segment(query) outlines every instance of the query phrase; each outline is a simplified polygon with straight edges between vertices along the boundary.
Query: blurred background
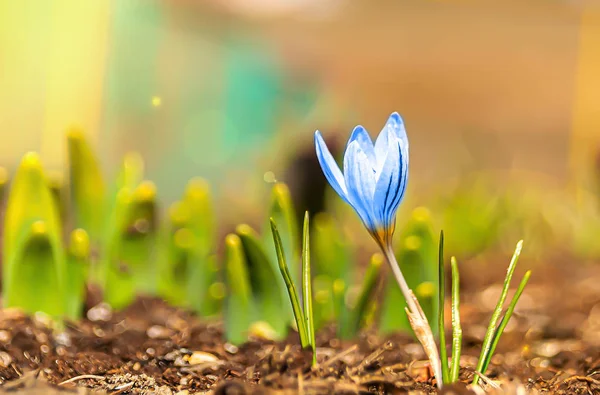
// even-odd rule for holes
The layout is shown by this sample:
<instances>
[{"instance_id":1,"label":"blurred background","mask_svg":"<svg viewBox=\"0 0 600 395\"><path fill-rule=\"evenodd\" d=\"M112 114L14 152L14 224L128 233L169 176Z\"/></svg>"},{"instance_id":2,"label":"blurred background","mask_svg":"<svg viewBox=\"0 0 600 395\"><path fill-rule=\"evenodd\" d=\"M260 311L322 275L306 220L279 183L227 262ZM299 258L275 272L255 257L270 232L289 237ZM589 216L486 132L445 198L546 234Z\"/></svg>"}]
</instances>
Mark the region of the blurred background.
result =
<instances>
[{"instance_id":1,"label":"blurred background","mask_svg":"<svg viewBox=\"0 0 600 395\"><path fill-rule=\"evenodd\" d=\"M312 140L315 129L320 129L328 142L336 140L341 150L353 126L361 123L376 137L391 111L398 111L405 119L411 146L411 177L404 212L422 204L428 206L450 234L462 226L477 236L482 229L501 242L506 218L512 218L506 244L510 250L518 238L530 236L542 252L548 240L574 244L586 257L600 254L594 235L599 230L598 193L600 166L600 7L591 2L551 0L522 2L317 0L138 0L38 1L0 2L0 164L13 171L25 151L39 151L47 168L60 173L65 168L66 152L65 130L74 124L83 128L95 147L105 171L114 175L124 153L135 149L145 157L147 177L155 181L162 201L169 202L180 196L187 180L195 175L208 179L215 190L222 220L226 225L263 217L272 180L287 180L298 197L302 186L323 182L321 173L314 166ZM488 245L474 240L474 254Z\"/></svg>"}]
</instances>

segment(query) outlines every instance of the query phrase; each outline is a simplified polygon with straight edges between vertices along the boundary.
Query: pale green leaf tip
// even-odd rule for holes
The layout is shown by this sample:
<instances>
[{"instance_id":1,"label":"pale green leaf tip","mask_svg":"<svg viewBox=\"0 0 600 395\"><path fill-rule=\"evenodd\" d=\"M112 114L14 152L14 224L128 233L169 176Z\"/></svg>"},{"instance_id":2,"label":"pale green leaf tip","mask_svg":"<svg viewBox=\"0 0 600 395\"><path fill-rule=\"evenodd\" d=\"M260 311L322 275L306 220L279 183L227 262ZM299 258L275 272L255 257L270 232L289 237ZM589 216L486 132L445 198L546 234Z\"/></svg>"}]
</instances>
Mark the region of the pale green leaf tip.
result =
<instances>
[{"instance_id":1,"label":"pale green leaf tip","mask_svg":"<svg viewBox=\"0 0 600 395\"><path fill-rule=\"evenodd\" d=\"M22 160L21 165L24 169L33 170L40 170L42 169L41 160L39 154L35 152L29 152L24 155L24 156Z\"/></svg>"},{"instance_id":2,"label":"pale green leaf tip","mask_svg":"<svg viewBox=\"0 0 600 395\"><path fill-rule=\"evenodd\" d=\"M415 208L412 213L412 217L417 221L422 222L429 222L431 219L431 213L429 209L425 207L421 206L416 208Z\"/></svg>"},{"instance_id":3,"label":"pale green leaf tip","mask_svg":"<svg viewBox=\"0 0 600 395\"><path fill-rule=\"evenodd\" d=\"M152 202L156 200L157 191L156 186L152 181L145 180L137 186L134 192L134 199L139 202Z\"/></svg>"},{"instance_id":4,"label":"pale green leaf tip","mask_svg":"<svg viewBox=\"0 0 600 395\"><path fill-rule=\"evenodd\" d=\"M80 127L74 126L67 131L67 138L70 142L81 141L85 140L84 132L83 131Z\"/></svg>"},{"instance_id":5,"label":"pale green leaf tip","mask_svg":"<svg viewBox=\"0 0 600 395\"><path fill-rule=\"evenodd\" d=\"M519 240L516 246L516 253L521 253L521 251L523 246L524 240Z\"/></svg>"},{"instance_id":6,"label":"pale green leaf tip","mask_svg":"<svg viewBox=\"0 0 600 395\"><path fill-rule=\"evenodd\" d=\"M188 181L186 188L186 195L192 198L201 198L206 196L210 194L210 185L206 179L199 177L194 177Z\"/></svg>"},{"instance_id":7,"label":"pale green leaf tip","mask_svg":"<svg viewBox=\"0 0 600 395\"><path fill-rule=\"evenodd\" d=\"M70 245L69 247L71 255L79 259L84 259L89 257L90 251L90 242L88 234L84 229L78 228L71 232L70 239Z\"/></svg>"},{"instance_id":8,"label":"pale green leaf tip","mask_svg":"<svg viewBox=\"0 0 600 395\"><path fill-rule=\"evenodd\" d=\"M241 246L241 242L238 236L234 234L228 234L225 239L225 241L226 245L230 248L238 248Z\"/></svg>"},{"instance_id":9,"label":"pale green leaf tip","mask_svg":"<svg viewBox=\"0 0 600 395\"><path fill-rule=\"evenodd\" d=\"M379 253L374 253L371 257L370 264L374 266L379 267L385 262L385 258L383 254Z\"/></svg>"},{"instance_id":10,"label":"pale green leaf tip","mask_svg":"<svg viewBox=\"0 0 600 395\"><path fill-rule=\"evenodd\" d=\"M130 151L125 154L123 161L124 166L126 170L143 169L144 163L143 158L139 152L135 151Z\"/></svg>"},{"instance_id":11,"label":"pale green leaf tip","mask_svg":"<svg viewBox=\"0 0 600 395\"><path fill-rule=\"evenodd\" d=\"M246 236L254 235L255 232L251 226L247 224L241 224L236 227L236 233Z\"/></svg>"},{"instance_id":12,"label":"pale green leaf tip","mask_svg":"<svg viewBox=\"0 0 600 395\"><path fill-rule=\"evenodd\" d=\"M39 220L34 222L31 226L31 233L32 237L45 236L48 234L48 229L47 224L43 221Z\"/></svg>"}]
</instances>

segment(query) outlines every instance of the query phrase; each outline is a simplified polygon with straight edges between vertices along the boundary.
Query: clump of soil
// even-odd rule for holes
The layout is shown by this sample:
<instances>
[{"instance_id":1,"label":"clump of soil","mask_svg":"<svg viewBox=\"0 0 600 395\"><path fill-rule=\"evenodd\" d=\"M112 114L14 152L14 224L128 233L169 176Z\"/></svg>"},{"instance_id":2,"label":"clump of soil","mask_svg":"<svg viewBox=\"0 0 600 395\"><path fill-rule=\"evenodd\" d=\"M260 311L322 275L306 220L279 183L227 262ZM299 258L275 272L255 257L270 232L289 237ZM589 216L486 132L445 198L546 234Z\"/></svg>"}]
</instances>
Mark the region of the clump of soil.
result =
<instances>
[{"instance_id":1,"label":"clump of soil","mask_svg":"<svg viewBox=\"0 0 600 395\"><path fill-rule=\"evenodd\" d=\"M114 394L188 394L210 392L217 394L301 393L314 394L349 393L436 393L435 382L419 345L409 335L380 336L373 332L365 332L354 342L343 342L335 338L333 327L320 332L317 339L318 365L312 368L310 352L302 350L293 332L283 343L254 338L239 348L222 340L222 323L203 321L188 312L168 306L160 300L142 298L124 312L114 312L101 303L89 310L85 319L76 323L67 323L65 331L55 332L41 315L31 317L14 310L0 310L0 392L14 392L49 394L63 392L85 393L88 388ZM589 394L600 393L600 281L600 268L587 266L579 269L545 269L527 288L501 342L483 381L485 389L491 392L500 387L505 393L517 393L523 389L532 393ZM494 285L478 291L470 290L463 292L461 309L464 334L460 378L463 383L470 383L490 314L501 287ZM444 389L445 394L483 393L461 383Z\"/></svg>"}]
</instances>

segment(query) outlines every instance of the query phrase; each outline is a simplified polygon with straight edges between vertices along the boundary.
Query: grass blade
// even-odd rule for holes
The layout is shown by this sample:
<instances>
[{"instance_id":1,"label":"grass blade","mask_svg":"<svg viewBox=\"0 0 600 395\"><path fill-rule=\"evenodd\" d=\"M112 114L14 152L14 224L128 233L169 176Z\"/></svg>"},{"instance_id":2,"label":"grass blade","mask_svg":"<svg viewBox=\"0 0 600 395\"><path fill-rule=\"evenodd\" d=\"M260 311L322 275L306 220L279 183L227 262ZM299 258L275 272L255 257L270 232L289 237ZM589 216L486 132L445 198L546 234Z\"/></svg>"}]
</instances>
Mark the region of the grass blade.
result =
<instances>
[{"instance_id":1,"label":"grass blade","mask_svg":"<svg viewBox=\"0 0 600 395\"><path fill-rule=\"evenodd\" d=\"M309 344L312 349L312 364L316 365L316 355L315 334L313 313L311 280L310 259L310 247L309 224L309 212L306 211L304 219L302 241L302 284L303 304L304 316L306 327L307 336Z\"/></svg>"},{"instance_id":2,"label":"grass blade","mask_svg":"<svg viewBox=\"0 0 600 395\"><path fill-rule=\"evenodd\" d=\"M452 327L453 331L452 340L452 356L450 376L450 383L456 382L458 379L460 367L461 346L462 340L462 330L460 322L460 309L459 288L460 286L458 265L454 256L451 260L452 278Z\"/></svg>"},{"instance_id":3,"label":"grass blade","mask_svg":"<svg viewBox=\"0 0 600 395\"><path fill-rule=\"evenodd\" d=\"M508 308L497 329L495 333L491 348L483 366L483 370L486 371L489 364L494 353L501 336L509 321L513 313L515 307L528 282L531 275L531 271L527 271L521 281L517 290L510 303Z\"/></svg>"},{"instance_id":4,"label":"grass blade","mask_svg":"<svg viewBox=\"0 0 600 395\"><path fill-rule=\"evenodd\" d=\"M446 345L445 328L444 329L445 317L444 311L445 301L445 278L444 255L444 235L443 230L440 232L438 262L438 295L439 299L438 308L438 317L440 353L442 372L442 379L443 383L450 383L450 375Z\"/></svg>"},{"instance_id":5,"label":"grass blade","mask_svg":"<svg viewBox=\"0 0 600 395\"><path fill-rule=\"evenodd\" d=\"M520 240L517 245L509 266L500 298L495 308L484 338L484 342L476 370L483 375L486 372L482 370L490 352L494 336L498 322L502 313L503 305L507 295L511 280L523 246L523 240ZM473 381L473 385L477 384L479 379L479 375L475 375Z\"/></svg>"},{"instance_id":6,"label":"grass blade","mask_svg":"<svg viewBox=\"0 0 600 395\"><path fill-rule=\"evenodd\" d=\"M309 344L305 322L298 298L298 295L287 265L284 254L281 238L274 220L271 217L270 222L279 267L287 289L297 326L301 344L303 348L309 346Z\"/></svg>"}]
</instances>

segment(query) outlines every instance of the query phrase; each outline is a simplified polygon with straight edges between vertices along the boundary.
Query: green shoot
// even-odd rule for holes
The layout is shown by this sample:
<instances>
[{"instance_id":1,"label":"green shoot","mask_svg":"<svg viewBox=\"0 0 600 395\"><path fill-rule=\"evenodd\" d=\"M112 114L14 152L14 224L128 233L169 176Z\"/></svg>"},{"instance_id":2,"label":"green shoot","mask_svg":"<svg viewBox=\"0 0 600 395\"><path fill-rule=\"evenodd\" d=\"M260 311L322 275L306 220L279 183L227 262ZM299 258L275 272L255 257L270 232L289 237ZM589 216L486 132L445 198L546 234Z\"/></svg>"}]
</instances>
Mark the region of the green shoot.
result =
<instances>
[{"instance_id":1,"label":"green shoot","mask_svg":"<svg viewBox=\"0 0 600 395\"><path fill-rule=\"evenodd\" d=\"M356 335L363 326L365 319L368 315L369 306L373 303L373 298L382 267L385 260L384 256L379 253L375 253L371 258L370 263L366 271L360 293L355 306L351 313L351 329L352 336Z\"/></svg>"},{"instance_id":2,"label":"green shoot","mask_svg":"<svg viewBox=\"0 0 600 395\"><path fill-rule=\"evenodd\" d=\"M489 357L497 327L498 322L502 313L503 305L507 295L512 277L522 249L523 244L523 240L520 240L517 244L515 251L513 255L504 281L504 285L499 299L491 318L485 335L483 344L476 371L482 374L485 374L484 367L486 361ZM473 379L473 385L477 384L479 380L479 376L475 375Z\"/></svg>"},{"instance_id":3,"label":"green shoot","mask_svg":"<svg viewBox=\"0 0 600 395\"><path fill-rule=\"evenodd\" d=\"M224 319L226 323L225 328L225 333L227 340L233 344L238 345L243 343L247 340L249 328L255 320L254 305L252 300L247 266L244 255L242 243L239 237L234 234L230 234L225 238L226 252L225 274L228 291Z\"/></svg>"},{"instance_id":4,"label":"green shoot","mask_svg":"<svg viewBox=\"0 0 600 395\"><path fill-rule=\"evenodd\" d=\"M301 241L296 217L296 212L294 208L289 189L285 183L277 183L272 187L271 202L269 210L269 218L271 218L277 223L280 237L286 262L290 269L291 275L295 283L298 283L300 270L300 256L299 245ZM267 250L273 262L276 262L277 256L277 252L272 248L268 248ZM268 232L264 232L264 246L271 246L271 237L269 237ZM265 228L269 229L270 225Z\"/></svg>"},{"instance_id":5,"label":"green shoot","mask_svg":"<svg viewBox=\"0 0 600 395\"><path fill-rule=\"evenodd\" d=\"M310 346L310 341L305 323L306 323L302 309L301 309L296 289L288 268L284 254L282 240L274 220L272 217L270 221L273 238L276 251L278 264L287 289L299 334L301 345L304 348Z\"/></svg>"},{"instance_id":6,"label":"green shoot","mask_svg":"<svg viewBox=\"0 0 600 395\"><path fill-rule=\"evenodd\" d=\"M116 196L114 204L107 222L103 261L101 267L102 272L98 275L103 281L102 287L104 290L104 298L114 309L122 309L131 303L135 298L135 288L134 277L130 267L121 261L121 250L125 230L131 207L133 194L131 190L127 188L122 188Z\"/></svg>"},{"instance_id":7,"label":"green shoot","mask_svg":"<svg viewBox=\"0 0 600 395\"><path fill-rule=\"evenodd\" d=\"M449 382L452 383L458 381L460 366L461 347L462 339L462 330L460 320L460 305L459 294L460 286L458 265L455 257L451 257L452 283L452 295L451 299L452 303L452 326L453 330L452 337L452 359L450 369L450 373Z\"/></svg>"},{"instance_id":8,"label":"green shoot","mask_svg":"<svg viewBox=\"0 0 600 395\"><path fill-rule=\"evenodd\" d=\"M312 299L310 260L310 249L309 226L309 213L307 210L304 218L302 244L302 290L305 325L307 333L308 340L312 349L312 362L314 366L316 363L315 332Z\"/></svg>"},{"instance_id":9,"label":"green shoot","mask_svg":"<svg viewBox=\"0 0 600 395\"><path fill-rule=\"evenodd\" d=\"M29 312L42 311L58 319L64 312L64 300L62 295L66 266L61 237L61 224L39 157L36 153L28 153L23 157L12 183L5 212L3 239L3 283L4 305L9 306L20 307Z\"/></svg>"},{"instance_id":10,"label":"green shoot","mask_svg":"<svg viewBox=\"0 0 600 395\"><path fill-rule=\"evenodd\" d=\"M269 324L276 334L275 339L282 339L287 335L288 329L288 320L282 319L289 311L289 307L285 305L285 296L279 286L279 273L274 268L267 255L256 231L246 224L242 224L236 228L236 232L242 243L248 267L251 290L257 309L258 319Z\"/></svg>"},{"instance_id":11,"label":"green shoot","mask_svg":"<svg viewBox=\"0 0 600 395\"><path fill-rule=\"evenodd\" d=\"M481 370L486 371L489 364L494 353L501 336L509 321L514 311L516 305L528 282L531 275L531 271L527 271L522 279L516 292L511 301L507 310L500 323L498 328L495 333L490 351Z\"/></svg>"},{"instance_id":12,"label":"green shoot","mask_svg":"<svg viewBox=\"0 0 600 395\"><path fill-rule=\"evenodd\" d=\"M0 167L0 203L4 203L6 191L10 180L10 177L8 172L6 168L2 167Z\"/></svg>"},{"instance_id":13,"label":"green shoot","mask_svg":"<svg viewBox=\"0 0 600 395\"><path fill-rule=\"evenodd\" d=\"M151 295L156 293L156 282L157 278L156 267L154 258L157 238L157 209L156 186L152 181L142 181L133 192L128 218L123 231L119 255L119 259L130 268L136 290L142 293Z\"/></svg>"},{"instance_id":14,"label":"green shoot","mask_svg":"<svg viewBox=\"0 0 600 395\"><path fill-rule=\"evenodd\" d=\"M16 244L16 249L10 260L6 264L12 269L8 271L8 276L5 280L5 284L8 289L4 294L4 302L6 307L17 307L28 313L43 312L56 319L61 319L64 312L63 286L62 288L64 271L59 271L60 267L57 262L56 253L50 238L49 228L44 221L35 221L30 226L23 229Z\"/></svg>"},{"instance_id":15,"label":"green shoot","mask_svg":"<svg viewBox=\"0 0 600 395\"><path fill-rule=\"evenodd\" d=\"M73 129L68 132L67 138L68 146L68 159L70 183L71 200L74 210L76 226L85 229L89 232L91 241L94 246L102 239L105 220L105 186L99 163L81 130Z\"/></svg>"},{"instance_id":16,"label":"green shoot","mask_svg":"<svg viewBox=\"0 0 600 395\"><path fill-rule=\"evenodd\" d=\"M71 319L76 319L80 317L83 312L83 307L85 296L86 279L88 275L90 254L90 242L89 237L86 231L82 229L76 229L71 233L69 246L67 255L66 292L66 316Z\"/></svg>"},{"instance_id":17,"label":"green shoot","mask_svg":"<svg viewBox=\"0 0 600 395\"><path fill-rule=\"evenodd\" d=\"M444 253L444 235L443 230L440 233L438 259L438 285L439 291L438 295L439 299L438 304L438 316L440 353L442 372L442 383L450 383L450 375L446 345L445 326L445 313L444 309L445 303L445 276Z\"/></svg>"}]
</instances>

